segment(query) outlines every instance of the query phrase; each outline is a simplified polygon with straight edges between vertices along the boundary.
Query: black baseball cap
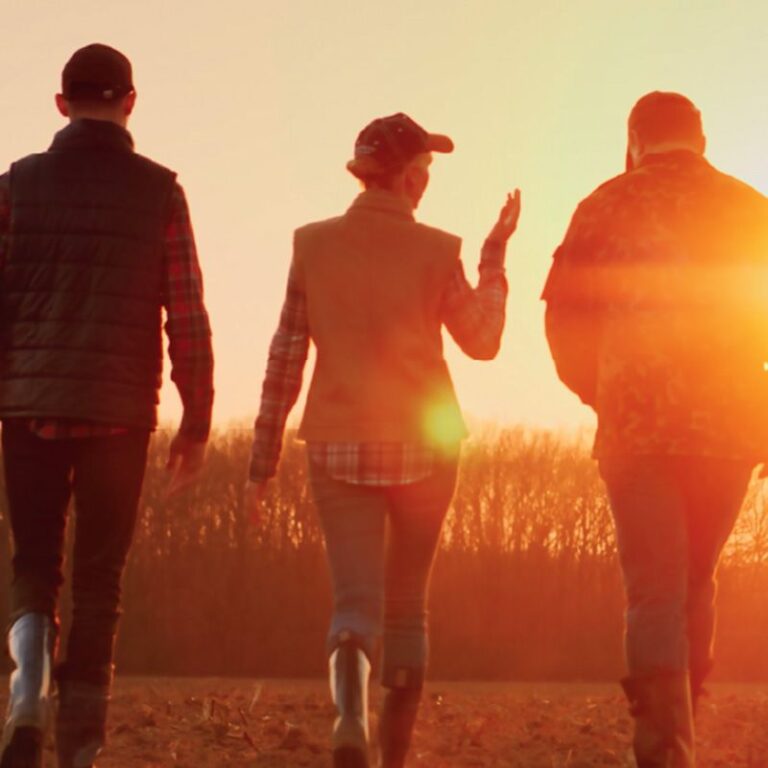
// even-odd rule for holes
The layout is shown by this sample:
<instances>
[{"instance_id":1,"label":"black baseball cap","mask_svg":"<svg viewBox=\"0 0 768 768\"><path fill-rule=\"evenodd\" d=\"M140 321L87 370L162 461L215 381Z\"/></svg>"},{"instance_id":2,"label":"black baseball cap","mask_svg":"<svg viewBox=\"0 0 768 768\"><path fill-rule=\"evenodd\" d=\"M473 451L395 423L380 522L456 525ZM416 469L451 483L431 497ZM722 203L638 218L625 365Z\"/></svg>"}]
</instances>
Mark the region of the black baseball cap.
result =
<instances>
[{"instance_id":1,"label":"black baseball cap","mask_svg":"<svg viewBox=\"0 0 768 768\"><path fill-rule=\"evenodd\" d=\"M356 140L354 150L354 158L347 163L348 170L356 176L363 177L399 170L419 154L433 152L449 153L453 151L454 145L451 139L445 135L429 133L408 116L403 113L396 114L374 120L361 131Z\"/></svg>"},{"instance_id":2,"label":"black baseball cap","mask_svg":"<svg viewBox=\"0 0 768 768\"><path fill-rule=\"evenodd\" d=\"M62 95L68 100L111 101L122 97L134 90L131 63L125 55L110 46L96 43L86 46L76 51L69 60L62 71Z\"/></svg>"},{"instance_id":3,"label":"black baseball cap","mask_svg":"<svg viewBox=\"0 0 768 768\"><path fill-rule=\"evenodd\" d=\"M659 141L684 138L693 139L703 136L701 113L691 100L679 93L672 92L654 91L643 96L636 102L629 116L629 129L637 132L640 137L646 140Z\"/></svg>"}]
</instances>

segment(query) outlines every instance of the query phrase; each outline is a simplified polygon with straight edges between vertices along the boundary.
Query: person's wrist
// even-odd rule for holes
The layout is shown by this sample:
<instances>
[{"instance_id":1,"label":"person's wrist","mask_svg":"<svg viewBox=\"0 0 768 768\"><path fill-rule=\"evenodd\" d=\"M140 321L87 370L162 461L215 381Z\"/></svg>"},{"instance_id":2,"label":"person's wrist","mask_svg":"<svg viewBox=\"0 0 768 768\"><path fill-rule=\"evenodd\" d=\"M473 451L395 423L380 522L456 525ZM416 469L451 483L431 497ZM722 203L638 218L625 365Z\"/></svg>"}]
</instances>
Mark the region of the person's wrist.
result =
<instances>
[{"instance_id":1,"label":"person's wrist","mask_svg":"<svg viewBox=\"0 0 768 768\"><path fill-rule=\"evenodd\" d=\"M249 468L248 479L251 484L263 484L269 481L273 477L273 473L271 473L257 462L253 461Z\"/></svg>"},{"instance_id":2,"label":"person's wrist","mask_svg":"<svg viewBox=\"0 0 768 768\"><path fill-rule=\"evenodd\" d=\"M186 423L183 419L177 433L177 437L182 440L189 443L207 443L210 435L210 425L198 425Z\"/></svg>"},{"instance_id":3,"label":"person's wrist","mask_svg":"<svg viewBox=\"0 0 768 768\"><path fill-rule=\"evenodd\" d=\"M480 269L503 269L506 256L506 242L494 240L489 237L485 242L481 253L480 264Z\"/></svg>"}]
</instances>

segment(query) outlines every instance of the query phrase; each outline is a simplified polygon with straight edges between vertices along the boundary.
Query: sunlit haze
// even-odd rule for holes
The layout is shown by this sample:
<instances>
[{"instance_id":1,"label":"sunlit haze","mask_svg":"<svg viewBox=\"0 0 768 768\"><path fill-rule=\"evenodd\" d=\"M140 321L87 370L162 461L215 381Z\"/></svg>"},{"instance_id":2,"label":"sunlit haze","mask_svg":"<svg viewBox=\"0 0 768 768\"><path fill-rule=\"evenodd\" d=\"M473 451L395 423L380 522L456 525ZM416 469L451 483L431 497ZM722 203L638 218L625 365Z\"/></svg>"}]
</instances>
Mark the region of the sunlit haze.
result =
<instances>
[{"instance_id":1,"label":"sunlit haze","mask_svg":"<svg viewBox=\"0 0 768 768\"><path fill-rule=\"evenodd\" d=\"M591 423L590 413L558 383L544 341L540 290L553 253L579 200L623 167L626 116L636 98L651 89L679 90L702 109L711 162L762 190L768 189L768 88L763 85L768 4L760 2L564 2L363 0L223 0L217 3L134 0L130 2L9 0L3 4L0 162L4 167L21 155L46 148L62 122L53 102L63 64L76 48L95 41L121 48L132 60L139 103L130 126L139 151L176 170L189 199L204 274L216 354L216 423L221 426L255 417L269 340L277 322L289 262L292 229L306 222L342 213L359 189L344 167L358 130L373 117L404 110L429 130L450 134L456 153L434 158L431 185L417 214L420 220L462 235L465 270L474 282L479 248L508 191L519 186L524 194L521 224L509 247L508 275L511 286L506 334L498 359L492 363L469 362L446 337L447 355L464 410L474 418L565 428ZM178 418L178 394L166 383L161 412L163 420Z\"/></svg>"}]
</instances>

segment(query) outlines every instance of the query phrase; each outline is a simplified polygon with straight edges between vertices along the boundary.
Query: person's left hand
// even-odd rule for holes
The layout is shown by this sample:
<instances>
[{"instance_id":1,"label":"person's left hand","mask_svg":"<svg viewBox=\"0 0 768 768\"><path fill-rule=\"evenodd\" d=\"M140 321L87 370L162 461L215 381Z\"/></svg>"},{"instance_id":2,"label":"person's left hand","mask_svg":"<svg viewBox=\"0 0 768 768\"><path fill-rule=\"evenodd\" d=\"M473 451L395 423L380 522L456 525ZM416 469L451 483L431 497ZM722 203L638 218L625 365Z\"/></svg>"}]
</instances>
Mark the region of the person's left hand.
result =
<instances>
[{"instance_id":1,"label":"person's left hand","mask_svg":"<svg viewBox=\"0 0 768 768\"><path fill-rule=\"evenodd\" d=\"M243 503L245 512L250 523L257 526L261 521L264 500L268 486L268 481L255 482L249 480L246 484L244 491Z\"/></svg>"},{"instance_id":2,"label":"person's left hand","mask_svg":"<svg viewBox=\"0 0 768 768\"><path fill-rule=\"evenodd\" d=\"M509 238L516 230L521 210L521 194L519 189L515 189L514 194L508 194L506 202L502 208L497 221L494 225L487 239L501 243L506 243Z\"/></svg>"}]
</instances>

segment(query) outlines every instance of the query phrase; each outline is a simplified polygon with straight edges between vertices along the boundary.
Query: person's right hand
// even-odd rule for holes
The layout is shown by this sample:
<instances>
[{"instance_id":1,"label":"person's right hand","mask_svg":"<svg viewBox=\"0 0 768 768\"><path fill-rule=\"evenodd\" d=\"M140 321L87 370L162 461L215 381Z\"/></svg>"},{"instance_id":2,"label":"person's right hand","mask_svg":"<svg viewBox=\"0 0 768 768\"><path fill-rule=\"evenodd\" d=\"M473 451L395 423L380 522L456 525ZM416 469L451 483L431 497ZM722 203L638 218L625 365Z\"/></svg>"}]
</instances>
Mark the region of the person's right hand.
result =
<instances>
[{"instance_id":1,"label":"person's right hand","mask_svg":"<svg viewBox=\"0 0 768 768\"><path fill-rule=\"evenodd\" d=\"M166 466L169 478L165 493L166 500L172 498L191 485L200 478L204 464L207 443L192 441L186 438L181 434L177 433L171 441L168 460Z\"/></svg>"},{"instance_id":2,"label":"person's right hand","mask_svg":"<svg viewBox=\"0 0 768 768\"><path fill-rule=\"evenodd\" d=\"M514 194L508 194L506 202L499 214L498 220L494 225L487 239L495 242L506 243L509 238L516 230L521 210L521 194L519 189L515 189Z\"/></svg>"}]
</instances>

